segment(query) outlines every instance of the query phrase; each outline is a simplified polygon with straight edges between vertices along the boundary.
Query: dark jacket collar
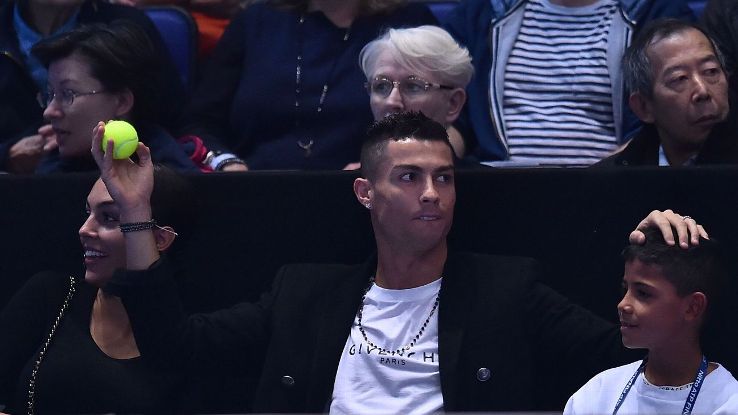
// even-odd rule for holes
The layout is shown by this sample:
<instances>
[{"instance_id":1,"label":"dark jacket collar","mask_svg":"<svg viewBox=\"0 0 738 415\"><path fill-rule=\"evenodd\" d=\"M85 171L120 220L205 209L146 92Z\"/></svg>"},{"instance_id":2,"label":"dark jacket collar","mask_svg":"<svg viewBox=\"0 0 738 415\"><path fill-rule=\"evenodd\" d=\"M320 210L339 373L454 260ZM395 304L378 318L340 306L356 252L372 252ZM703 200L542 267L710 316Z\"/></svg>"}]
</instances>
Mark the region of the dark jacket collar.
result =
<instances>
[{"instance_id":1,"label":"dark jacket collar","mask_svg":"<svg viewBox=\"0 0 738 415\"><path fill-rule=\"evenodd\" d=\"M649 165L657 166L659 161L659 151L660 141L658 132L654 124L645 124L637 134L616 157L616 164L624 166Z\"/></svg>"},{"instance_id":2,"label":"dark jacket collar","mask_svg":"<svg viewBox=\"0 0 738 415\"><path fill-rule=\"evenodd\" d=\"M450 252L445 265L440 295L440 305L438 321L439 343L439 368L441 380L441 387L444 403L444 408L451 410L458 407L456 400L458 393L454 388L459 385L458 376L458 363L464 332L465 325L472 306L472 294L473 286L461 275L473 275L474 271L469 268L470 261L465 260L459 255Z\"/></svg>"},{"instance_id":3,"label":"dark jacket collar","mask_svg":"<svg viewBox=\"0 0 738 415\"><path fill-rule=\"evenodd\" d=\"M656 127L652 124L645 124L635 137L619 152L599 162L595 166L659 166L659 153L660 139ZM695 165L716 164L738 164L738 138L736 134L736 122L732 117L728 120L715 126L704 144L695 161Z\"/></svg>"}]
</instances>

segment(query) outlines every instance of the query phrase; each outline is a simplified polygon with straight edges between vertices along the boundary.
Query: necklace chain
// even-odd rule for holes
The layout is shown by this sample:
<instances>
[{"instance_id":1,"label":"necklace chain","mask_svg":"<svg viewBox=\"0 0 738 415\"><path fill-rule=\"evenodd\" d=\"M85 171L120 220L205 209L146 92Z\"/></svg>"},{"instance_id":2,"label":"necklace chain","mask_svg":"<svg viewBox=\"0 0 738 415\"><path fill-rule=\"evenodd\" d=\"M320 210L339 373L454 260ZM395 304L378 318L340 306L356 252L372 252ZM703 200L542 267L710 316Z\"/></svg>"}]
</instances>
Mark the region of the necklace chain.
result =
<instances>
[{"instance_id":1,"label":"necklace chain","mask_svg":"<svg viewBox=\"0 0 738 415\"><path fill-rule=\"evenodd\" d=\"M301 83L303 75L302 64L303 66L303 25L305 20L305 16L301 15L298 21L298 49L296 61L295 84L295 127L297 131L301 126ZM316 113L320 114L323 109L323 105L326 99L329 88L329 83L334 74L338 62L341 55L337 55L334 60L328 73L326 80L321 88L321 92L316 109ZM308 138L303 139L298 139L297 145L305 151L305 158L312 156L313 139ZM347 27L343 37L343 43L346 44L350 37L351 27Z\"/></svg>"},{"instance_id":2,"label":"necklace chain","mask_svg":"<svg viewBox=\"0 0 738 415\"><path fill-rule=\"evenodd\" d=\"M369 339L362 324L363 312L365 302L367 294L376 280L373 275L370 279L369 284L364 293L361 300L361 304L357 313L358 327L362 335L365 342L372 347L377 349L387 354L394 355L398 355L402 356L405 352L409 351L418 341L427 327L439 304L440 296L440 288L437 294L432 308L428 316L418 332L407 345L399 349L391 350L378 346Z\"/></svg>"},{"instance_id":3,"label":"necklace chain","mask_svg":"<svg viewBox=\"0 0 738 415\"><path fill-rule=\"evenodd\" d=\"M62 321L65 314L75 293L76 278L69 276L70 286L66 296L58 314L51 327L34 363L29 380L29 386L27 394L27 415L33 415L35 412L36 394L37 374L51 344L55 334Z\"/></svg>"}]
</instances>

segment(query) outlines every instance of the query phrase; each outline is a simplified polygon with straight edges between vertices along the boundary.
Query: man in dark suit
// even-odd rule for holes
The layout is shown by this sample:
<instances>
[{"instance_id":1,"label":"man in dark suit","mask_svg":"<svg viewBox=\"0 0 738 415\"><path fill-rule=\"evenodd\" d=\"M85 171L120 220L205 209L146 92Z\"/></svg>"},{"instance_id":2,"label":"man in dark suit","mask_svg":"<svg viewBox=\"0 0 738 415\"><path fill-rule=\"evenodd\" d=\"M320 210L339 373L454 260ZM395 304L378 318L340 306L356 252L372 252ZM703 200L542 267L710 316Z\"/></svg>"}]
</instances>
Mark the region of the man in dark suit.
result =
<instances>
[{"instance_id":1,"label":"man in dark suit","mask_svg":"<svg viewBox=\"0 0 738 415\"><path fill-rule=\"evenodd\" d=\"M623 59L623 70L625 82L629 93L629 104L634 113L644 122L644 126L621 151L599 162L597 166L686 166L698 164L738 164L738 147L735 135L735 117L729 117L728 83L722 55L714 42L703 29L693 23L672 19L661 19L648 24L629 47Z\"/></svg>"},{"instance_id":2,"label":"man in dark suit","mask_svg":"<svg viewBox=\"0 0 738 415\"><path fill-rule=\"evenodd\" d=\"M186 361L193 367L220 368L226 373L262 369L253 407L257 412L432 413L440 411L536 410L535 361L541 357L562 362L562 380L582 383L595 372L627 360L617 329L537 282L536 263L530 259L449 252L446 239L452 223L455 202L454 155L444 127L419 113L399 113L374 123L361 153L362 176L353 182L357 200L370 211L378 253L365 264L356 266L315 264L283 266L275 280L273 290L255 304L245 303L210 314L185 316L177 297L170 266L155 253L156 240L148 229L126 233L127 272L117 274L106 288L108 292L120 296L128 312L139 349L144 357L174 364ZM152 218L147 202L150 162L144 147L139 148L140 165L117 163L99 153L99 131L92 147L110 193L121 213L121 221L144 222ZM653 225L655 219L648 219L641 226Z\"/></svg>"}]
</instances>

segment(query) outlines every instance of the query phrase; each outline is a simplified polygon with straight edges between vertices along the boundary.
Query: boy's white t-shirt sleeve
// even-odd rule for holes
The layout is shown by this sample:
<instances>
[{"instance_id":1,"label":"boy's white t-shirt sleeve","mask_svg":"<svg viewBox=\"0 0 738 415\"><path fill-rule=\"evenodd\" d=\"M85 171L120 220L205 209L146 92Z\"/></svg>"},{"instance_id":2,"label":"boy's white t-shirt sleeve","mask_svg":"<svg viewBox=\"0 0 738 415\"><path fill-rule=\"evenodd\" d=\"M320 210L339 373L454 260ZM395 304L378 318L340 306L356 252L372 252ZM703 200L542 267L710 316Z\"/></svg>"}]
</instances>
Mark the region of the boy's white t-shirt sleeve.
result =
<instances>
[{"instance_id":1,"label":"boy's white t-shirt sleeve","mask_svg":"<svg viewBox=\"0 0 738 415\"><path fill-rule=\"evenodd\" d=\"M607 370L595 376L570 397L564 410L564 414L571 415L607 414L612 412L625 386L642 362L640 361L619 367ZM695 407L695 414L728 415L738 415L738 383L724 367L720 366L707 376ZM636 380L631 392L623 403L622 413L647 413L651 414L676 413L683 405L688 389L679 391L667 390L660 390L655 386L650 386L645 383L641 374Z\"/></svg>"},{"instance_id":2,"label":"boy's white t-shirt sleeve","mask_svg":"<svg viewBox=\"0 0 738 415\"><path fill-rule=\"evenodd\" d=\"M717 409L713 415L733 415L738 414L738 395L734 395L734 396L730 398L727 402Z\"/></svg>"},{"instance_id":3,"label":"boy's white t-shirt sleeve","mask_svg":"<svg viewBox=\"0 0 738 415\"><path fill-rule=\"evenodd\" d=\"M714 413L713 415L733 415L738 414L738 391L736 391L738 385L735 385L738 383L732 375L728 372L726 377L729 377L728 383L723 390L731 389L732 396L729 397L726 402L719 407Z\"/></svg>"},{"instance_id":4,"label":"boy's white t-shirt sleeve","mask_svg":"<svg viewBox=\"0 0 738 415\"><path fill-rule=\"evenodd\" d=\"M591 407L592 398L595 397L595 402L599 397L601 388L602 376L602 372L591 379L569 398L564 409L563 414L565 415L588 414L592 413L593 408Z\"/></svg>"},{"instance_id":5,"label":"boy's white t-shirt sleeve","mask_svg":"<svg viewBox=\"0 0 738 415\"><path fill-rule=\"evenodd\" d=\"M617 400L622 392L624 386L630 379L635 371L640 365L642 361L637 361L626 365L606 370L596 375L571 396L567 402L563 413L566 415L585 415L605 413L612 413Z\"/></svg>"}]
</instances>

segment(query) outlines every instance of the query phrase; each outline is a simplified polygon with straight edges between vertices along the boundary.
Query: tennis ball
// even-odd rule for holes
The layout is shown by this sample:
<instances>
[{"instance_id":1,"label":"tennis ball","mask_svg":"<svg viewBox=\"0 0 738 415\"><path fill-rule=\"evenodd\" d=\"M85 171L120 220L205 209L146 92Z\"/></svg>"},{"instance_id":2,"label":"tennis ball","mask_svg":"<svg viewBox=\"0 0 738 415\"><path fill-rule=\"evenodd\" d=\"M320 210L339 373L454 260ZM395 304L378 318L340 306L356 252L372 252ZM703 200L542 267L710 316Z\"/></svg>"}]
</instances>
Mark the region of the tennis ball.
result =
<instances>
[{"instance_id":1,"label":"tennis ball","mask_svg":"<svg viewBox=\"0 0 738 415\"><path fill-rule=\"evenodd\" d=\"M112 120L106 123L102 144L102 150L106 150L108 140L112 140L114 144L113 149L113 159L124 159L128 158L136 151L138 144L138 138L137 133L134 127L126 121L118 120Z\"/></svg>"}]
</instances>

